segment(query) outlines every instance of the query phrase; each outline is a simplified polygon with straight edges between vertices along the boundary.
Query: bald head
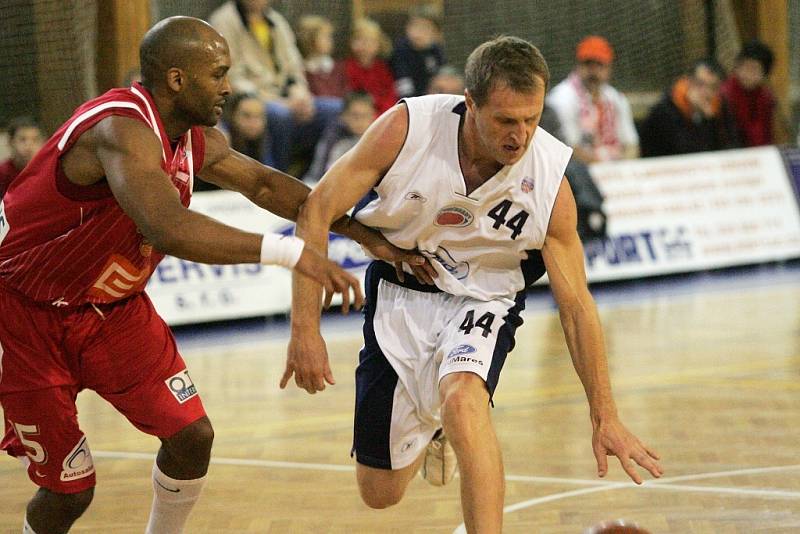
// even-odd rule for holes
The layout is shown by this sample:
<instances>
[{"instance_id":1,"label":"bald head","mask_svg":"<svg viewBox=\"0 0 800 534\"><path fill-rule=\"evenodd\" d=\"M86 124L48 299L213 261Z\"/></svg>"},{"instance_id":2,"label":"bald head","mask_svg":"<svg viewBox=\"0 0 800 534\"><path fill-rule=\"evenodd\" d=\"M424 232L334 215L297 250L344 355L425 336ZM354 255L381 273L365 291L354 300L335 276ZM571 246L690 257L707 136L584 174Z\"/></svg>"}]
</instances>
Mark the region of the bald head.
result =
<instances>
[{"instance_id":1,"label":"bald head","mask_svg":"<svg viewBox=\"0 0 800 534\"><path fill-rule=\"evenodd\" d=\"M200 61L206 60L221 48L227 49L227 44L222 36L206 22L193 17L178 16L165 19L154 25L144 36L140 46L140 63L143 85L149 88L164 84L166 71L174 67L184 70L189 70Z\"/></svg>"}]
</instances>

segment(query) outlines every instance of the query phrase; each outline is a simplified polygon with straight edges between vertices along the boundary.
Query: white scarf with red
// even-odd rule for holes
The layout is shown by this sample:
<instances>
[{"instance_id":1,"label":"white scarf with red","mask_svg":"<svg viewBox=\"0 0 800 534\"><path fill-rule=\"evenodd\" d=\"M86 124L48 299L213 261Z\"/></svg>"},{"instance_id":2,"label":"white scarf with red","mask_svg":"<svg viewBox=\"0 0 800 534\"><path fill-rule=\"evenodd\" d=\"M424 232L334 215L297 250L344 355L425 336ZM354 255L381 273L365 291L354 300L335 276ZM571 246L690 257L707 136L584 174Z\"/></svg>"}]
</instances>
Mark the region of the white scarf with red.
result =
<instances>
[{"instance_id":1,"label":"white scarf with red","mask_svg":"<svg viewBox=\"0 0 800 534\"><path fill-rule=\"evenodd\" d=\"M578 96L579 114L579 123L581 134L580 144L592 149L596 157L600 160L618 159L623 151L617 132L617 111L613 102L605 96L601 87L596 101L583 85L576 72L572 72L568 78Z\"/></svg>"}]
</instances>

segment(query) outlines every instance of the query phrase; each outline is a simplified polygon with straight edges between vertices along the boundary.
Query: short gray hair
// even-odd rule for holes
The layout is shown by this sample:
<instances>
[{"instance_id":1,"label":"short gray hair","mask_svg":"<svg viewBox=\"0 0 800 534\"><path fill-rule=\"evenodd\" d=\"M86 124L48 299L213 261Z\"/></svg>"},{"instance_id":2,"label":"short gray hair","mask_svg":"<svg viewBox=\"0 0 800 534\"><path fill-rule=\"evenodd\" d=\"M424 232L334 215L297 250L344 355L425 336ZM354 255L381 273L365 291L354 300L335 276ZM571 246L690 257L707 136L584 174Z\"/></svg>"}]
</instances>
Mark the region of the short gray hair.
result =
<instances>
[{"instance_id":1,"label":"short gray hair","mask_svg":"<svg viewBox=\"0 0 800 534\"><path fill-rule=\"evenodd\" d=\"M521 38L510 36L501 36L479 45L470 55L465 66L465 85L476 105L481 106L487 101L489 93L496 83L504 83L512 90L520 92L530 92L543 85L545 91L549 83L550 75L546 61L536 46Z\"/></svg>"}]
</instances>

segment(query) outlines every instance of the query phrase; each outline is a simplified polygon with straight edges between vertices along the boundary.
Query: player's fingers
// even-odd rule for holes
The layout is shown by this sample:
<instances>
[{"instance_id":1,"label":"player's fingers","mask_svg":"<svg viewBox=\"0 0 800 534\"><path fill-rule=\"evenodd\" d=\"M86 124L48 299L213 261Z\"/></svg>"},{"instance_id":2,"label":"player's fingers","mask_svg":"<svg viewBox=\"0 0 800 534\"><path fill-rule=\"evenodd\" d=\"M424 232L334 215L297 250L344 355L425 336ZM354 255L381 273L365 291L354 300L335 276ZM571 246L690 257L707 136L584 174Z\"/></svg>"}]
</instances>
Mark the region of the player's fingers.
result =
<instances>
[{"instance_id":1,"label":"player's fingers","mask_svg":"<svg viewBox=\"0 0 800 534\"><path fill-rule=\"evenodd\" d=\"M414 275L417 279L421 283L429 285L433 285L433 280L429 273L421 266L411 266Z\"/></svg>"},{"instance_id":2,"label":"player's fingers","mask_svg":"<svg viewBox=\"0 0 800 534\"><path fill-rule=\"evenodd\" d=\"M342 295L342 301L341 310L343 314L347 314L349 312L350 302L351 297L349 288L350 286L346 280L340 280L338 284L338 288Z\"/></svg>"},{"instance_id":3,"label":"player's fingers","mask_svg":"<svg viewBox=\"0 0 800 534\"><path fill-rule=\"evenodd\" d=\"M326 363L325 369L324 378L327 383L331 385L335 385L335 380L331 370L329 364Z\"/></svg>"},{"instance_id":4,"label":"player's fingers","mask_svg":"<svg viewBox=\"0 0 800 534\"><path fill-rule=\"evenodd\" d=\"M607 474L608 468L607 456L605 448L598 442L593 445L593 451L596 459L598 471L598 476L602 478Z\"/></svg>"},{"instance_id":5,"label":"player's fingers","mask_svg":"<svg viewBox=\"0 0 800 534\"><path fill-rule=\"evenodd\" d=\"M354 294L354 305L357 310L362 310L364 303L364 296L359 281L355 277L351 277L352 279L352 286Z\"/></svg>"},{"instance_id":6,"label":"player's fingers","mask_svg":"<svg viewBox=\"0 0 800 534\"><path fill-rule=\"evenodd\" d=\"M438 274L434 267L427 260L426 262L422 264L422 268L426 271L431 278L434 279L438 277Z\"/></svg>"},{"instance_id":7,"label":"player's fingers","mask_svg":"<svg viewBox=\"0 0 800 534\"><path fill-rule=\"evenodd\" d=\"M400 282L404 282L404 273L402 265L402 261L395 261L394 264L395 269L397 277Z\"/></svg>"},{"instance_id":8,"label":"player's fingers","mask_svg":"<svg viewBox=\"0 0 800 534\"><path fill-rule=\"evenodd\" d=\"M287 365L280 382L280 388L284 390L289 380L292 376L293 375L293 371L290 366Z\"/></svg>"},{"instance_id":9,"label":"player's fingers","mask_svg":"<svg viewBox=\"0 0 800 534\"><path fill-rule=\"evenodd\" d=\"M619 459L623 469L634 482L638 485L642 484L642 479L638 472L636 468L636 462L631 458L627 456L623 456L619 458Z\"/></svg>"},{"instance_id":10,"label":"player's fingers","mask_svg":"<svg viewBox=\"0 0 800 534\"><path fill-rule=\"evenodd\" d=\"M327 310L330 306L335 292L332 285L325 288L323 304L323 308Z\"/></svg>"},{"instance_id":11,"label":"player's fingers","mask_svg":"<svg viewBox=\"0 0 800 534\"><path fill-rule=\"evenodd\" d=\"M656 460L660 460L661 459L659 454L653 449L643 444L642 445L642 446L648 455L652 458Z\"/></svg>"}]
</instances>

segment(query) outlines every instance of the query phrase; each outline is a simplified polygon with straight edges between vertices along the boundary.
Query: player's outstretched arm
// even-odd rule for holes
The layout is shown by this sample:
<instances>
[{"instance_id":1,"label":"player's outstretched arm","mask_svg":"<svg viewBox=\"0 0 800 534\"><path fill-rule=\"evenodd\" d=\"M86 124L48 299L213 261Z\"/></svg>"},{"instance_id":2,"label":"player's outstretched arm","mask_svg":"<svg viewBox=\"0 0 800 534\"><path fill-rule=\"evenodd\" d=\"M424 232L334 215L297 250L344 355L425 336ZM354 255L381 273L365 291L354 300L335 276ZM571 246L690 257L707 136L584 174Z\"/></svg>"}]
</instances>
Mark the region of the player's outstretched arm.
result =
<instances>
[{"instance_id":1,"label":"player's outstretched arm","mask_svg":"<svg viewBox=\"0 0 800 534\"><path fill-rule=\"evenodd\" d=\"M299 240L282 242L275 235L270 239L255 233L245 232L188 209L182 205L178 192L161 166L162 148L152 131L139 121L125 117L114 116L101 120L93 129L90 135L96 156L102 167L110 187L117 201L148 241L161 252L185 259L202 263L226 264L247 263L272 263L300 270L330 290L349 294L352 288L360 296L357 280L314 250L304 246Z\"/></svg>"},{"instance_id":2,"label":"player's outstretched arm","mask_svg":"<svg viewBox=\"0 0 800 534\"><path fill-rule=\"evenodd\" d=\"M214 128L205 128L206 152L203 168L200 173L202 178L223 188L241 193L257 205L283 218L293 221L297 220L300 207L307 197L310 189L307 185L293 177L263 164L230 148L226 140L220 131ZM405 261L418 261L422 256L394 247L378 232L363 225L344 214L331 224L332 231L346 236L361 244L374 256L388 262Z\"/></svg>"},{"instance_id":3,"label":"player's outstretched arm","mask_svg":"<svg viewBox=\"0 0 800 534\"><path fill-rule=\"evenodd\" d=\"M575 368L585 390L590 405L590 416L593 428L592 444L598 467L598 476L605 476L607 469L607 455L617 456L626 472L635 483L641 484L642 480L635 467L636 463L645 468L655 477L660 477L662 473L657 454L626 429L619 419L611 390L602 330L594 301L587 287L582 247L576 231L577 215L574 198L567 180L563 179L555 203L542 253L554 297L558 305L560 317L569 351Z\"/></svg>"},{"instance_id":4,"label":"player's outstretched arm","mask_svg":"<svg viewBox=\"0 0 800 534\"><path fill-rule=\"evenodd\" d=\"M324 254L327 247L327 235L332 222L338 219L372 188L392 164L402 148L407 130L408 116L405 105L399 105L381 116L365 133L355 147L336 162L312 191L301 208L297 221L297 235L305 240L308 246ZM325 389L325 383L334 384L328 363L327 352L319 331L321 292L318 284L306 277L296 273L293 278L292 321L292 334L288 350L286 369L280 383L283 389L293 375L297 386L311 393Z\"/></svg>"}]
</instances>

